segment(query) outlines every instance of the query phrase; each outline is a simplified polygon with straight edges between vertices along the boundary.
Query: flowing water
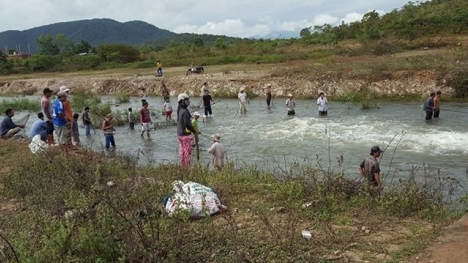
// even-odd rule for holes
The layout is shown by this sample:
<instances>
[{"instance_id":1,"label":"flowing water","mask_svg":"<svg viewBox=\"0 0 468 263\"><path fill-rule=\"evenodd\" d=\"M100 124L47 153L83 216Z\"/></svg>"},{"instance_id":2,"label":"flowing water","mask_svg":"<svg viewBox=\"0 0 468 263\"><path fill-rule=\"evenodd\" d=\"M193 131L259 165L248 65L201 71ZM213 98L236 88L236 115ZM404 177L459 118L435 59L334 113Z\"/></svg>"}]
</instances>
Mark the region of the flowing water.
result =
<instances>
[{"instance_id":1,"label":"flowing water","mask_svg":"<svg viewBox=\"0 0 468 263\"><path fill-rule=\"evenodd\" d=\"M247 108L247 114L238 114L238 100L224 99L212 106L214 117L208 118L200 117L199 124L202 135L200 139L200 149L207 149L211 144L210 136L217 133L221 134L221 141L227 149L227 157L238 165L251 164L263 169L288 169L294 165L307 165L340 171L349 176L359 176L357 169L359 162L369 155L370 147L377 145L386 150L382 157L380 168L388 180L405 176L413 169L456 178L467 188L467 177L468 135L467 131L468 111L463 103L443 103L440 118L426 122L419 103L409 102L379 102L376 108L362 111L360 103L330 102L328 117L319 117L315 100L296 100L296 116L286 116L285 99L274 99L272 110L267 110L265 101L259 98L251 100ZM135 132L125 127L117 127L115 136L117 151L139 156L139 162L157 164L178 161L176 126L170 126L152 131L150 139L140 137L140 126L135 124ZM89 137L84 136L84 129L80 128L82 144L101 151L104 143L103 132L99 129ZM149 98L150 108L155 113L152 117L154 123L165 122L161 115L162 103L161 98ZM133 97L130 102L113 108L117 112L123 113L129 106L136 111L140 109L140 101ZM210 157L208 153L201 151L200 160L203 164L208 164ZM198 104L199 98L192 98L192 104ZM113 100L111 97L103 97L103 101ZM29 123L33 122L36 116L31 116ZM195 152L191 157L196 161ZM172 119L176 119L176 111Z\"/></svg>"}]
</instances>

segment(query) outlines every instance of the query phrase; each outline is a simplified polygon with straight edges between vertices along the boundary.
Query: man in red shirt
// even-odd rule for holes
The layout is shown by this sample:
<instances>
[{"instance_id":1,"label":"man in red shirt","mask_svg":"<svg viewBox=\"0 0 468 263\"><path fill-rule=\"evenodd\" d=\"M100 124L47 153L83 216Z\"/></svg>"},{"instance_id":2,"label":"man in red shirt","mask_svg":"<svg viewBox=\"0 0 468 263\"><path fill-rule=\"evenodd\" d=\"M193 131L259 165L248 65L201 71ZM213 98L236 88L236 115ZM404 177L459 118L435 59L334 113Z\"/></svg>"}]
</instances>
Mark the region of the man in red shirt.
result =
<instances>
[{"instance_id":1,"label":"man in red shirt","mask_svg":"<svg viewBox=\"0 0 468 263\"><path fill-rule=\"evenodd\" d=\"M150 137L151 123L150 112L148 108L148 102L144 101L146 102L143 102L143 106L140 111L140 122L142 129L141 136L143 137L145 131L146 131L148 139Z\"/></svg>"}]
</instances>

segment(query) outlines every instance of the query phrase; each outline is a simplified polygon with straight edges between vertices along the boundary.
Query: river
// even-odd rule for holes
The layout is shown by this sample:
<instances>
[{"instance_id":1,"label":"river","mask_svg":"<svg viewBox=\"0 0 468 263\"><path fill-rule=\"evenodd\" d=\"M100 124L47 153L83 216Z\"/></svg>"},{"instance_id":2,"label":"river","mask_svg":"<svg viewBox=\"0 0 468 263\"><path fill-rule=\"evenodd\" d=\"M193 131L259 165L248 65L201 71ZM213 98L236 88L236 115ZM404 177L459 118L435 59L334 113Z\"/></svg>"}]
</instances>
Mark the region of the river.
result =
<instances>
[{"instance_id":1,"label":"river","mask_svg":"<svg viewBox=\"0 0 468 263\"><path fill-rule=\"evenodd\" d=\"M358 177L357 167L360 161L369 155L370 147L377 145L386 150L382 157L380 165L386 181L394 180L408 175L410 170L420 173L430 173L455 178L468 190L467 174L468 138L467 128L468 112L464 103L443 103L440 118L426 122L419 103L411 102L378 102L376 108L361 110L361 103L329 102L329 113L327 117L319 117L315 101L309 100L296 100L296 117L286 116L285 99L275 99L271 111L267 110L265 101L260 98L251 100L247 108L247 114L239 114L237 100L224 98L212 106L214 116L210 118L200 118L199 127L204 136L200 136L200 148L205 149L212 145L208 136L218 133L221 135L221 141L227 149L227 157L237 165L250 164L266 170L287 170L296 165L310 165L322 169L342 172L347 176ZM139 157L140 163L158 164L178 161L176 127L170 126L152 131L151 139L139 137L140 126L136 125L136 131L131 131L126 127L117 127L115 137L118 152L129 153ZM81 138L84 145L100 151L103 147L104 137L99 129L89 137L84 136L84 129L80 128ZM153 116L153 122L164 122L161 112L162 104L161 98L149 98L150 109L157 113ZM130 103L125 103L113 109L122 113L129 107L133 107L134 111L140 108L139 98L132 97ZM209 161L210 155L202 150L201 161L205 166ZM198 104L199 98L192 98L192 104ZM103 101L112 101L112 97L103 97ZM28 123L33 123L34 115ZM177 118L174 112L173 119Z\"/></svg>"}]
</instances>

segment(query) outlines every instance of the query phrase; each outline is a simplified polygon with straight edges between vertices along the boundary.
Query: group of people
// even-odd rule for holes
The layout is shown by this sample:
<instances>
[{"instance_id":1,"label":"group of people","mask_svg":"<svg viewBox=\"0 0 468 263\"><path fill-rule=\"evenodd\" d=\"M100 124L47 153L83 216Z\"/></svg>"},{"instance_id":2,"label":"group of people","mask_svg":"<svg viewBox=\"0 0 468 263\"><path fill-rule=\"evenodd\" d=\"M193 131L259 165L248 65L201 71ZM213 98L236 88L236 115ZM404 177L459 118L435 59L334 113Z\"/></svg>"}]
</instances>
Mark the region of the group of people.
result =
<instances>
[{"instance_id":1,"label":"group of people","mask_svg":"<svg viewBox=\"0 0 468 263\"><path fill-rule=\"evenodd\" d=\"M424 104L425 108L426 115L425 120L430 120L433 118L439 118L440 108L440 103L441 91L436 91L438 92L431 92L429 97Z\"/></svg>"},{"instance_id":2,"label":"group of people","mask_svg":"<svg viewBox=\"0 0 468 263\"><path fill-rule=\"evenodd\" d=\"M320 92L319 97L317 100L319 115L326 116L328 111L328 101L323 92ZM241 88L238 94L239 106L239 113L244 114L247 112L246 107L248 103L248 98L244 88ZM285 102L286 107L287 115L295 115L295 111L296 103L291 93L288 93L286 103ZM267 84L265 95L266 97L266 106L268 110L271 110L272 104L272 94L271 90L272 84Z\"/></svg>"},{"instance_id":3,"label":"group of people","mask_svg":"<svg viewBox=\"0 0 468 263\"><path fill-rule=\"evenodd\" d=\"M178 101L177 116L177 131L179 147L179 160L181 165L185 167L190 166L193 145L198 141L198 137L201 133L198 126L198 119L200 115L197 111L193 115L193 120L189 111L190 101L190 97L186 93L178 94L177 101ZM224 166L225 154L225 149L221 142L220 143L221 138L219 134L217 134L212 137L213 143L210 148L206 149L208 152L212 154L212 158L211 162L214 169L219 170ZM208 90L204 90L205 94L207 94Z\"/></svg>"}]
</instances>

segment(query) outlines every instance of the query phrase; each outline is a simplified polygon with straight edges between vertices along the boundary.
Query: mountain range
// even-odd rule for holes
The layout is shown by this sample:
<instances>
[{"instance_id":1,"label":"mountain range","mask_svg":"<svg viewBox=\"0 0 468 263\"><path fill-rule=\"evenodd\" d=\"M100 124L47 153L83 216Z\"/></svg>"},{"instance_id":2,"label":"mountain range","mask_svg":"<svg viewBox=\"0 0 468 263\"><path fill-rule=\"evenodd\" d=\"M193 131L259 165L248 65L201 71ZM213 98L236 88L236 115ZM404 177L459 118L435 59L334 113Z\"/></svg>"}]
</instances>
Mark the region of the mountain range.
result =
<instances>
[{"instance_id":1,"label":"mountain range","mask_svg":"<svg viewBox=\"0 0 468 263\"><path fill-rule=\"evenodd\" d=\"M98 46L102 44L118 43L139 46L143 44L150 44L164 46L173 40L177 43L191 41L197 36L202 38L205 43L213 43L218 37L222 37L226 41L234 42L242 40L240 38L236 38L224 36L188 34L179 34L163 29L142 21L119 22L111 19L91 19L89 20L83 20L57 23L33 28L21 31L15 30L0 32L0 47L2 51L13 49L23 53L37 53L41 50L35 39L42 35L50 35L55 37L59 34L63 34L66 38L78 43L82 40L86 40L93 46Z\"/></svg>"}]
</instances>

